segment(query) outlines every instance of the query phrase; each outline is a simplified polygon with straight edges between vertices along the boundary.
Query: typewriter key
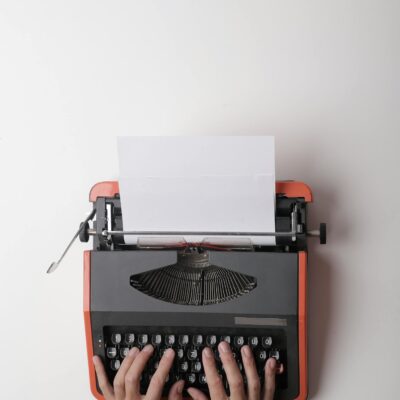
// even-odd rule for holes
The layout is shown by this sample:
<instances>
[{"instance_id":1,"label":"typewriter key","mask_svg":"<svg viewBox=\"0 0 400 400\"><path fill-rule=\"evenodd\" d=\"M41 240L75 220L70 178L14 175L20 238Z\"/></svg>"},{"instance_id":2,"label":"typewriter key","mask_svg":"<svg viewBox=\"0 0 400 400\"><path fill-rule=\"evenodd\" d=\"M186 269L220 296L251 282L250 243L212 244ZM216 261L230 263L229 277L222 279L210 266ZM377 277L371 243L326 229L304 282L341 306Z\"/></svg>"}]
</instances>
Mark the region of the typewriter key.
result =
<instances>
[{"instance_id":1,"label":"typewriter key","mask_svg":"<svg viewBox=\"0 0 400 400\"><path fill-rule=\"evenodd\" d=\"M203 343L203 336L201 335L194 335L193 338L193 345L197 346L201 346Z\"/></svg>"},{"instance_id":2,"label":"typewriter key","mask_svg":"<svg viewBox=\"0 0 400 400\"><path fill-rule=\"evenodd\" d=\"M278 362L280 358L280 355L279 350L271 350L269 354L270 359L271 358L275 358Z\"/></svg>"},{"instance_id":3,"label":"typewriter key","mask_svg":"<svg viewBox=\"0 0 400 400\"><path fill-rule=\"evenodd\" d=\"M244 337L242 336L235 336L233 341L236 348L237 347L239 348L244 345Z\"/></svg>"},{"instance_id":4,"label":"typewriter key","mask_svg":"<svg viewBox=\"0 0 400 400\"><path fill-rule=\"evenodd\" d=\"M199 377L199 383L205 385L207 383L205 374L200 374Z\"/></svg>"},{"instance_id":5,"label":"typewriter key","mask_svg":"<svg viewBox=\"0 0 400 400\"><path fill-rule=\"evenodd\" d=\"M207 336L206 340L206 344L211 347L215 346L217 342L217 338L216 335L210 335L208 336Z\"/></svg>"},{"instance_id":6,"label":"typewriter key","mask_svg":"<svg viewBox=\"0 0 400 400\"><path fill-rule=\"evenodd\" d=\"M110 358L115 358L117 354L117 349L114 347L111 347L107 348L107 357Z\"/></svg>"},{"instance_id":7,"label":"typewriter key","mask_svg":"<svg viewBox=\"0 0 400 400\"><path fill-rule=\"evenodd\" d=\"M191 374L187 374L187 379L186 377L187 381L191 384L194 384L196 381L196 375L193 373L189 373Z\"/></svg>"},{"instance_id":8,"label":"typewriter key","mask_svg":"<svg viewBox=\"0 0 400 400\"><path fill-rule=\"evenodd\" d=\"M159 334L154 334L153 336L152 334L151 341L154 346L157 346L161 344L162 340L162 336Z\"/></svg>"},{"instance_id":9,"label":"typewriter key","mask_svg":"<svg viewBox=\"0 0 400 400\"><path fill-rule=\"evenodd\" d=\"M121 358L125 358L129 353L129 349L128 347L124 347L120 349L120 354Z\"/></svg>"},{"instance_id":10,"label":"typewriter key","mask_svg":"<svg viewBox=\"0 0 400 400\"><path fill-rule=\"evenodd\" d=\"M266 361L267 357L267 354L265 350L258 350L255 355L256 359L256 360L261 362Z\"/></svg>"},{"instance_id":11,"label":"typewriter key","mask_svg":"<svg viewBox=\"0 0 400 400\"><path fill-rule=\"evenodd\" d=\"M188 362L186 361L184 361L179 364L179 371L182 372L187 372L189 367Z\"/></svg>"},{"instance_id":12,"label":"typewriter key","mask_svg":"<svg viewBox=\"0 0 400 400\"><path fill-rule=\"evenodd\" d=\"M116 334L112 334L111 339L112 343L116 345L120 343L121 343L122 339L122 338L121 334L117 333Z\"/></svg>"},{"instance_id":13,"label":"typewriter key","mask_svg":"<svg viewBox=\"0 0 400 400\"><path fill-rule=\"evenodd\" d=\"M262 345L264 348L268 348L271 347L272 343L272 337L268 336L269 337L263 337L262 340Z\"/></svg>"},{"instance_id":14,"label":"typewriter key","mask_svg":"<svg viewBox=\"0 0 400 400\"><path fill-rule=\"evenodd\" d=\"M148 335L146 334L142 334L138 336L138 339L139 345L146 345L148 342Z\"/></svg>"},{"instance_id":15,"label":"typewriter key","mask_svg":"<svg viewBox=\"0 0 400 400\"><path fill-rule=\"evenodd\" d=\"M180 335L179 338L179 344L182 346L184 346L188 344L189 342L189 336L187 335Z\"/></svg>"},{"instance_id":16,"label":"typewriter key","mask_svg":"<svg viewBox=\"0 0 400 400\"><path fill-rule=\"evenodd\" d=\"M129 345L132 345L134 343L135 339L135 335L132 333L127 333L129 334L125 334L125 343Z\"/></svg>"},{"instance_id":17,"label":"typewriter key","mask_svg":"<svg viewBox=\"0 0 400 400\"><path fill-rule=\"evenodd\" d=\"M229 345L231 342L231 337L229 336L221 336L220 341L224 341L228 343Z\"/></svg>"},{"instance_id":18,"label":"typewriter key","mask_svg":"<svg viewBox=\"0 0 400 400\"><path fill-rule=\"evenodd\" d=\"M197 349L193 348L188 350L187 355L188 359L193 361L194 360L197 358L198 354Z\"/></svg>"},{"instance_id":19,"label":"typewriter key","mask_svg":"<svg viewBox=\"0 0 400 400\"><path fill-rule=\"evenodd\" d=\"M248 344L253 348L257 347L258 343L258 337L254 336L250 336L248 339Z\"/></svg>"},{"instance_id":20,"label":"typewriter key","mask_svg":"<svg viewBox=\"0 0 400 400\"><path fill-rule=\"evenodd\" d=\"M176 351L176 355L178 359L182 359L184 356L184 350L182 348L178 348Z\"/></svg>"},{"instance_id":21,"label":"typewriter key","mask_svg":"<svg viewBox=\"0 0 400 400\"><path fill-rule=\"evenodd\" d=\"M172 346L175 342L175 335L173 335L169 334L171 335L166 335L165 340L165 344L168 346Z\"/></svg>"},{"instance_id":22,"label":"typewriter key","mask_svg":"<svg viewBox=\"0 0 400 400\"><path fill-rule=\"evenodd\" d=\"M111 369L114 371L118 371L121 365L120 361L117 358L116 360L112 360L110 366L111 364Z\"/></svg>"},{"instance_id":23,"label":"typewriter key","mask_svg":"<svg viewBox=\"0 0 400 400\"><path fill-rule=\"evenodd\" d=\"M194 361L196 362L192 362L191 367L191 371L195 373L197 373L201 371L202 367L202 365L200 361Z\"/></svg>"}]
</instances>

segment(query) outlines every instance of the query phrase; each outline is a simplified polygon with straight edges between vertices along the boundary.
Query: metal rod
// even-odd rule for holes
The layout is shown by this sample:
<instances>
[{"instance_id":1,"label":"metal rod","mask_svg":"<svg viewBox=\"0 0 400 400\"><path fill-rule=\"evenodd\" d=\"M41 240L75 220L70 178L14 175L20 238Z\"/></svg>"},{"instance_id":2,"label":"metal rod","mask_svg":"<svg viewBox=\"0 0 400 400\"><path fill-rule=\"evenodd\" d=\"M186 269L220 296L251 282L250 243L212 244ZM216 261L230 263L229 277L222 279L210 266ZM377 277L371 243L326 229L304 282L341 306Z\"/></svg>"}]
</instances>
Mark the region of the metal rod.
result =
<instances>
[{"instance_id":1,"label":"metal rod","mask_svg":"<svg viewBox=\"0 0 400 400\"><path fill-rule=\"evenodd\" d=\"M78 230L75 234L66 248L59 259L55 262L52 262L50 266L47 271L48 275L56 270L63 259L82 230L87 222L93 219L93 218L96 213L96 209L94 208L85 220L80 226Z\"/></svg>"},{"instance_id":2,"label":"metal rod","mask_svg":"<svg viewBox=\"0 0 400 400\"><path fill-rule=\"evenodd\" d=\"M139 231L103 230L102 234L103 236L114 235L133 235L137 236L158 235L162 236L165 235L179 236L179 235L212 236L276 236L274 237L297 236L297 231L285 232L208 232L186 231Z\"/></svg>"}]
</instances>

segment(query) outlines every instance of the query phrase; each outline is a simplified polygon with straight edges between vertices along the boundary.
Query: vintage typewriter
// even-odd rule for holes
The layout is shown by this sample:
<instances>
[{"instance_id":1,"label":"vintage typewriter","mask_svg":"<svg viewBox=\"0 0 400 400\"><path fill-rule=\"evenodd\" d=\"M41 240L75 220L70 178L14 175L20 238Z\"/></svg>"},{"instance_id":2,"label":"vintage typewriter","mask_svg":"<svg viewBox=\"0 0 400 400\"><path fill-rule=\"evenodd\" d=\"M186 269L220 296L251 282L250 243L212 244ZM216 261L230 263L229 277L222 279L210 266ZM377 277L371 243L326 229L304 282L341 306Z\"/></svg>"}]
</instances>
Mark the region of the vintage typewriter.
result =
<instances>
[{"instance_id":1,"label":"vintage typewriter","mask_svg":"<svg viewBox=\"0 0 400 400\"><path fill-rule=\"evenodd\" d=\"M201 360L202 349L207 346L213 349L224 383L229 391L216 347L221 340L230 343L239 367L243 371L240 349L244 344L249 344L253 350L261 380L264 375L263 369L267 359L272 356L285 365L284 374L277 376L277 400L305 399L307 395L307 236L319 236L321 245L326 243L326 225L322 223L317 231L307 231L307 203L312 202L312 194L308 186L301 182L285 181L276 183L276 232L262 233L276 237L276 246L254 246L246 242L233 246L216 244L211 241L199 243L187 243L180 240L157 243L146 238L146 232L136 246L125 244L123 235L140 232L124 232L118 182L109 181L96 184L90 191L90 200L93 204L93 210L84 222L58 262L52 264L49 273L56 268L76 237L86 243L93 236L93 249L84 253L84 313L91 388L94 398L103 399L92 363L93 354L103 358L110 381L112 381L129 349L135 346L141 348L150 342L156 349L141 379L141 388L144 393L165 349L173 348L176 353L174 364L165 386L165 394L176 380L183 379L190 385L207 392L207 386Z\"/></svg>"}]
</instances>

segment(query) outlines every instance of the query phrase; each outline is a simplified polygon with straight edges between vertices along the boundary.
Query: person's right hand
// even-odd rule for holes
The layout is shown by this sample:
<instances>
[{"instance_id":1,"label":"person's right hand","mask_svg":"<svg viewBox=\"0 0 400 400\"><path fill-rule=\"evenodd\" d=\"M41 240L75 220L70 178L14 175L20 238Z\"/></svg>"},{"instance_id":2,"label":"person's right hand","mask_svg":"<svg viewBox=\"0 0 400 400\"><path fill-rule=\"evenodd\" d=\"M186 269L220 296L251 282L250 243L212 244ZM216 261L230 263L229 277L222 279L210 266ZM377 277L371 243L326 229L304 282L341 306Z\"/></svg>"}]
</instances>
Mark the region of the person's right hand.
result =
<instances>
[{"instance_id":1,"label":"person's right hand","mask_svg":"<svg viewBox=\"0 0 400 400\"><path fill-rule=\"evenodd\" d=\"M202 355L203 364L211 400L224 400L228 399L233 400L273 400L275 389L275 375L283 372L283 365L278 365L274 357L267 360L265 367L265 383L262 389L258 375L254 358L250 346L242 346L241 353L247 381L247 392L245 389L243 379L228 343L222 341L218 347L221 359L228 381L230 392L230 397L228 397L223 386L222 380L217 370L213 352L208 348L204 349ZM188 388L187 391L194 400L208 400L207 396L202 392L195 388Z\"/></svg>"}]
</instances>

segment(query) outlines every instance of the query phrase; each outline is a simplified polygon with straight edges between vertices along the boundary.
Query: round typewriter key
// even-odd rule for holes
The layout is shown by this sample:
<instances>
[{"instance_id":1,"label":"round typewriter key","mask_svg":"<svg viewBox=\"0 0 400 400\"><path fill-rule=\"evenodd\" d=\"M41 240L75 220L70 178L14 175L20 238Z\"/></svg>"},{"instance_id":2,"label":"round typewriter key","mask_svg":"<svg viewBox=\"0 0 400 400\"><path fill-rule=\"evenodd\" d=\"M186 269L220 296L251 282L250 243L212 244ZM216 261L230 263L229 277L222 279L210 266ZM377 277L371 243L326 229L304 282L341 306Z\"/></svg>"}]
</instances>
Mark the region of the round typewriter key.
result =
<instances>
[{"instance_id":1,"label":"round typewriter key","mask_svg":"<svg viewBox=\"0 0 400 400\"><path fill-rule=\"evenodd\" d=\"M176 351L176 355L178 359L182 359L184 356L184 350L182 348L178 348Z\"/></svg>"},{"instance_id":2,"label":"round typewriter key","mask_svg":"<svg viewBox=\"0 0 400 400\"><path fill-rule=\"evenodd\" d=\"M135 339L135 335L132 333L127 333L129 334L125 334L125 343L129 345L132 345L134 343Z\"/></svg>"},{"instance_id":3,"label":"round typewriter key","mask_svg":"<svg viewBox=\"0 0 400 400\"><path fill-rule=\"evenodd\" d=\"M151 341L154 346L157 346L161 344L162 340L162 336L159 334L154 334L153 336L152 334Z\"/></svg>"},{"instance_id":4,"label":"round typewriter key","mask_svg":"<svg viewBox=\"0 0 400 400\"><path fill-rule=\"evenodd\" d=\"M179 338L179 344L182 346L184 346L188 344L189 342L189 336L187 335L180 335Z\"/></svg>"},{"instance_id":5,"label":"round typewriter key","mask_svg":"<svg viewBox=\"0 0 400 400\"><path fill-rule=\"evenodd\" d=\"M122 338L121 334L117 333L116 334L112 334L111 339L112 343L117 345L117 344L121 343L122 339Z\"/></svg>"},{"instance_id":6,"label":"round typewriter key","mask_svg":"<svg viewBox=\"0 0 400 400\"><path fill-rule=\"evenodd\" d=\"M138 337L138 341L139 345L146 345L148 342L148 335L146 334L140 334Z\"/></svg>"},{"instance_id":7,"label":"round typewriter key","mask_svg":"<svg viewBox=\"0 0 400 400\"><path fill-rule=\"evenodd\" d=\"M210 335L208 336L207 336L206 340L206 344L211 347L215 346L217 342L217 338L216 335Z\"/></svg>"},{"instance_id":8,"label":"round typewriter key","mask_svg":"<svg viewBox=\"0 0 400 400\"><path fill-rule=\"evenodd\" d=\"M175 342L175 335L169 334L171 335L166 335L165 340L165 344L168 346L172 346Z\"/></svg>"},{"instance_id":9,"label":"round typewriter key","mask_svg":"<svg viewBox=\"0 0 400 400\"><path fill-rule=\"evenodd\" d=\"M203 336L201 335L194 335L193 338L193 345L197 346L201 346L203 343Z\"/></svg>"},{"instance_id":10,"label":"round typewriter key","mask_svg":"<svg viewBox=\"0 0 400 400\"><path fill-rule=\"evenodd\" d=\"M124 347L120 349L120 354L121 358L125 358L129 353L129 349L128 347Z\"/></svg>"},{"instance_id":11,"label":"round typewriter key","mask_svg":"<svg viewBox=\"0 0 400 400\"><path fill-rule=\"evenodd\" d=\"M199 383L205 385L207 382L205 374L200 374L199 377Z\"/></svg>"},{"instance_id":12,"label":"round typewriter key","mask_svg":"<svg viewBox=\"0 0 400 400\"><path fill-rule=\"evenodd\" d=\"M248 339L248 343L250 346L254 348L257 347L258 343L258 337L254 336L250 336Z\"/></svg>"},{"instance_id":13,"label":"round typewriter key","mask_svg":"<svg viewBox=\"0 0 400 400\"><path fill-rule=\"evenodd\" d=\"M257 360L261 362L266 361L267 357L267 354L265 350L259 350L258 352L257 350L255 357L256 355L256 360Z\"/></svg>"},{"instance_id":14,"label":"round typewriter key","mask_svg":"<svg viewBox=\"0 0 400 400\"><path fill-rule=\"evenodd\" d=\"M184 362L179 363L179 371L183 372L187 372L189 367L189 366L187 361L182 361Z\"/></svg>"},{"instance_id":15,"label":"round typewriter key","mask_svg":"<svg viewBox=\"0 0 400 400\"><path fill-rule=\"evenodd\" d=\"M198 355L197 349L193 348L188 350L187 355L188 359L192 361L196 359Z\"/></svg>"},{"instance_id":16,"label":"round typewriter key","mask_svg":"<svg viewBox=\"0 0 400 400\"><path fill-rule=\"evenodd\" d=\"M244 337L242 336L235 336L233 341L235 346L236 347L240 348L241 347L244 345Z\"/></svg>"},{"instance_id":17,"label":"round typewriter key","mask_svg":"<svg viewBox=\"0 0 400 400\"><path fill-rule=\"evenodd\" d=\"M191 367L191 371L195 373L197 373L201 371L202 367L202 365L200 361L194 361L196 362L192 362Z\"/></svg>"},{"instance_id":18,"label":"round typewriter key","mask_svg":"<svg viewBox=\"0 0 400 400\"><path fill-rule=\"evenodd\" d=\"M275 358L278 361L280 359L280 355L279 350L271 350L269 354L270 359L271 358Z\"/></svg>"},{"instance_id":19,"label":"round typewriter key","mask_svg":"<svg viewBox=\"0 0 400 400\"><path fill-rule=\"evenodd\" d=\"M117 349L114 347L111 347L107 348L107 357L110 358L115 358L117 354Z\"/></svg>"},{"instance_id":20,"label":"round typewriter key","mask_svg":"<svg viewBox=\"0 0 400 400\"><path fill-rule=\"evenodd\" d=\"M231 342L231 337L229 336L221 336L220 341L224 341L228 343L229 345Z\"/></svg>"},{"instance_id":21,"label":"round typewriter key","mask_svg":"<svg viewBox=\"0 0 400 400\"><path fill-rule=\"evenodd\" d=\"M272 337L268 336L267 337L263 337L262 340L262 345L264 348L268 348L272 346Z\"/></svg>"},{"instance_id":22,"label":"round typewriter key","mask_svg":"<svg viewBox=\"0 0 400 400\"><path fill-rule=\"evenodd\" d=\"M237 364L240 371L243 371L243 365L239 360Z\"/></svg>"},{"instance_id":23,"label":"round typewriter key","mask_svg":"<svg viewBox=\"0 0 400 400\"><path fill-rule=\"evenodd\" d=\"M189 374L187 374L187 380L190 384L194 384L196 381L196 375L193 373Z\"/></svg>"},{"instance_id":24,"label":"round typewriter key","mask_svg":"<svg viewBox=\"0 0 400 400\"><path fill-rule=\"evenodd\" d=\"M117 358L116 360L112 360L111 363L111 369L114 371L118 371L121 365L120 361Z\"/></svg>"}]
</instances>

